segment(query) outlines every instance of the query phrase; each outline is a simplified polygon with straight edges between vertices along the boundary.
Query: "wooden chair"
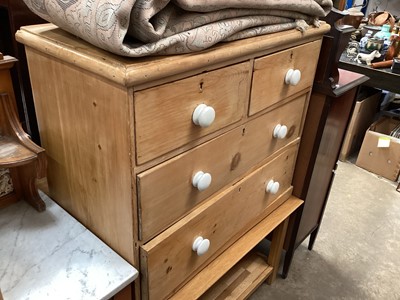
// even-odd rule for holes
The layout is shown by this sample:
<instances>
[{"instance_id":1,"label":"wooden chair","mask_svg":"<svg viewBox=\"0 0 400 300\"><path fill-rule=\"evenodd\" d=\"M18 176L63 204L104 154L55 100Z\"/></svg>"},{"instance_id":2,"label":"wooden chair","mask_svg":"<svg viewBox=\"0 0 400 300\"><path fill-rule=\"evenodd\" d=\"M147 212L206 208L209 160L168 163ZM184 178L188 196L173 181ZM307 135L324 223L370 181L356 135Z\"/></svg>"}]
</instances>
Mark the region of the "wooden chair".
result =
<instances>
[{"instance_id":1,"label":"wooden chair","mask_svg":"<svg viewBox=\"0 0 400 300\"><path fill-rule=\"evenodd\" d=\"M45 155L45 150L32 142L30 138L23 130L16 112L16 106L14 101L12 88L7 83L11 82L9 70L16 60L9 56L3 57L0 52L0 91L0 168L4 173L9 172L12 180L13 191L0 197L0 208L18 200L21 197L33 206L36 210L41 211L45 210L45 204L39 195L36 186L36 179L44 178L46 174L47 161Z\"/></svg>"}]
</instances>

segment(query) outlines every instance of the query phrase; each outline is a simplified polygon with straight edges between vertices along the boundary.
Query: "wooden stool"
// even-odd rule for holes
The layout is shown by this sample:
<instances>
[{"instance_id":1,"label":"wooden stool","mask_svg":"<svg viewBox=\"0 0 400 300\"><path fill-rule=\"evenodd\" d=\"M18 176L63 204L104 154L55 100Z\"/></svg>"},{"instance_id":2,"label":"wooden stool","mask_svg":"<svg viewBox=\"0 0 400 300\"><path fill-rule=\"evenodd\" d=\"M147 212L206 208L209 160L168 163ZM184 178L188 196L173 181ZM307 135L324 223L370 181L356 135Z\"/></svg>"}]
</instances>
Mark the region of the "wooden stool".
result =
<instances>
[{"instance_id":1,"label":"wooden stool","mask_svg":"<svg viewBox=\"0 0 400 300\"><path fill-rule=\"evenodd\" d=\"M21 126L16 111L16 105L15 105L9 70L17 60L9 56L3 57L0 52L0 152L0 169L9 171L12 180L13 192L0 197L0 208L18 200L21 196L37 210L41 211L45 210L45 204L39 195L36 186L36 179L44 178L46 175L46 169L47 163L45 155L45 150L33 143L29 137L24 131Z\"/></svg>"}]
</instances>

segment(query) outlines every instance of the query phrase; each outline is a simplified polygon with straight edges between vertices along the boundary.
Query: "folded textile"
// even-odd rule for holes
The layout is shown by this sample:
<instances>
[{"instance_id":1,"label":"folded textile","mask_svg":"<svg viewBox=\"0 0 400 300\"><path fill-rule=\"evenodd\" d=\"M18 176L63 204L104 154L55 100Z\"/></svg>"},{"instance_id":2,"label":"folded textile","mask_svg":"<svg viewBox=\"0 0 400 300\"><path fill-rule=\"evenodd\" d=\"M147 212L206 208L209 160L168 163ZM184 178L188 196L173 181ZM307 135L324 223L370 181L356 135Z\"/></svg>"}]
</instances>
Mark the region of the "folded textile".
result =
<instances>
[{"instance_id":1,"label":"folded textile","mask_svg":"<svg viewBox=\"0 0 400 300\"><path fill-rule=\"evenodd\" d=\"M229 41L296 28L302 31L306 30L309 24L317 25L319 17L327 16L333 5L331 0L177 0L24 0L28 7L35 13L44 19L77 36L101 48L119 55L134 57L153 55L160 55L179 54L200 51L220 42Z\"/></svg>"}]
</instances>

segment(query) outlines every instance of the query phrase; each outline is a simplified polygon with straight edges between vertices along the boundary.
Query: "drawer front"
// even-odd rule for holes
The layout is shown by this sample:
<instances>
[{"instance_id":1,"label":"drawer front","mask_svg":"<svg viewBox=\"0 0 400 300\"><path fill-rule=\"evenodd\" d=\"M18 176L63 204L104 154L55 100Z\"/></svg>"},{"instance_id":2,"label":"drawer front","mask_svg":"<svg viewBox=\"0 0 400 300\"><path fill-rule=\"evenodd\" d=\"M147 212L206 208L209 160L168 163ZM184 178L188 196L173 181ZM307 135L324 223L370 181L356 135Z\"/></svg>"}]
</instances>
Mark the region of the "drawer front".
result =
<instances>
[{"instance_id":1,"label":"drawer front","mask_svg":"<svg viewBox=\"0 0 400 300\"><path fill-rule=\"evenodd\" d=\"M225 134L138 175L137 180L138 188L140 239L146 241L186 214L202 201L242 175L255 165L273 153L299 137L308 94L303 94L282 106L245 124ZM211 183L207 189L201 191L193 185L192 180L195 174L200 171L211 175ZM282 139L273 138L273 130L278 123L287 126L288 130L286 137Z\"/></svg>"},{"instance_id":2,"label":"drawer front","mask_svg":"<svg viewBox=\"0 0 400 300\"><path fill-rule=\"evenodd\" d=\"M232 238L239 238L238 233L243 234L260 214L270 206L282 204L290 195L291 189L291 182L297 150L297 145L292 145L280 155L259 169L211 199L148 243L141 247L142 284L150 299L163 299L176 289L188 278L202 267L208 259L212 258L222 248L233 242ZM192 250L193 242L198 237L203 237L211 242L207 252L200 256ZM270 181L279 182L279 188L275 194L266 192L266 186ZM278 199L279 203L274 201Z\"/></svg>"},{"instance_id":3,"label":"drawer front","mask_svg":"<svg viewBox=\"0 0 400 300\"><path fill-rule=\"evenodd\" d=\"M135 93L134 96L137 157L137 163L141 164L166 153L190 142L242 119L245 114L248 102L251 71L250 63L246 62L178 81ZM197 107L202 104L207 105L201 112L197 122L201 125L195 125L192 119L193 114ZM210 120L212 120L212 108L215 112L215 120L209 125Z\"/></svg>"},{"instance_id":4,"label":"drawer front","mask_svg":"<svg viewBox=\"0 0 400 300\"><path fill-rule=\"evenodd\" d=\"M261 58L255 60L253 77L251 98L249 112L250 116L302 90L312 86L313 81L318 59L321 43L319 40ZM301 74L301 79L296 85L292 85L295 81L296 73L290 77L294 80L291 84L284 83L286 75L290 69L295 70L299 70Z\"/></svg>"}]
</instances>

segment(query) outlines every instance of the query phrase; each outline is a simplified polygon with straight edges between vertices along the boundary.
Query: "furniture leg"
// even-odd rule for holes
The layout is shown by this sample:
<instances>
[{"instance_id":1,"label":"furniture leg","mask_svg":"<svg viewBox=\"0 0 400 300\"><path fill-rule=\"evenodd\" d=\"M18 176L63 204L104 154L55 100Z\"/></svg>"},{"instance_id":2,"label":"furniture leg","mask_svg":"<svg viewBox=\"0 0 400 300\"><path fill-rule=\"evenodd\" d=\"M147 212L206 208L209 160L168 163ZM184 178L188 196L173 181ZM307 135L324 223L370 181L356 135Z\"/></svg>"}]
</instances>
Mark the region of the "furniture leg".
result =
<instances>
[{"instance_id":1,"label":"furniture leg","mask_svg":"<svg viewBox=\"0 0 400 300\"><path fill-rule=\"evenodd\" d=\"M285 256L284 260L283 269L281 276L284 279L286 279L290 268L294 253L296 246L296 238L302 214L303 209L303 205L300 207L290 216L289 223L293 223L293 226L288 226L291 228L291 232L289 231L288 235L290 236L289 243Z\"/></svg>"},{"instance_id":2,"label":"furniture leg","mask_svg":"<svg viewBox=\"0 0 400 300\"><path fill-rule=\"evenodd\" d=\"M308 249L311 251L313 248L316 238L318 234L319 228L319 224L318 226L310 235L309 243L308 245Z\"/></svg>"},{"instance_id":3,"label":"furniture leg","mask_svg":"<svg viewBox=\"0 0 400 300\"><path fill-rule=\"evenodd\" d=\"M44 202L41 198L38 192L36 185L36 161L28 164L20 166L17 169L20 180L22 192L24 199L38 211L40 212L45 210L46 207Z\"/></svg>"},{"instance_id":4,"label":"furniture leg","mask_svg":"<svg viewBox=\"0 0 400 300\"><path fill-rule=\"evenodd\" d=\"M285 238L289 220L289 218L287 218L274 230L270 250L270 252L268 256L268 264L273 267L273 269L272 273L268 278L266 283L271 284L275 281L279 266L282 251Z\"/></svg>"}]
</instances>

